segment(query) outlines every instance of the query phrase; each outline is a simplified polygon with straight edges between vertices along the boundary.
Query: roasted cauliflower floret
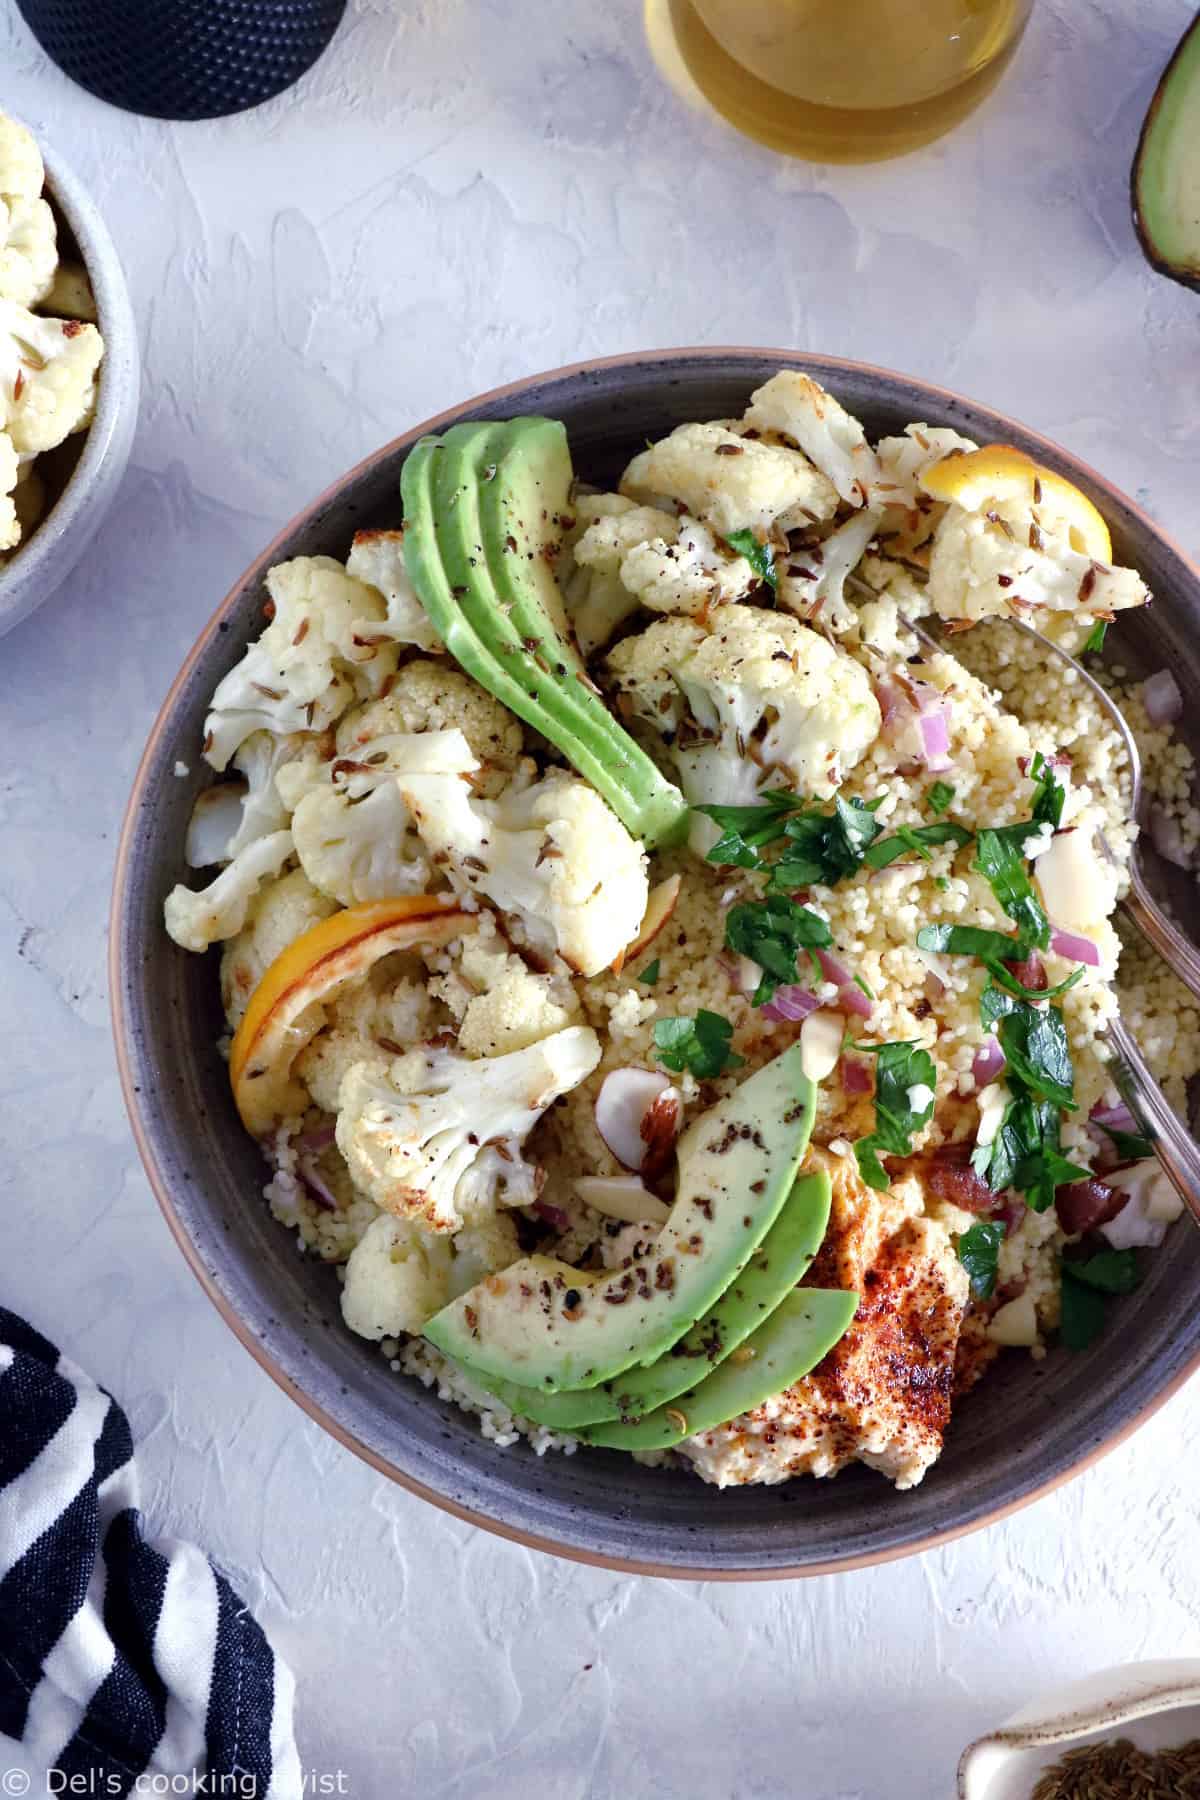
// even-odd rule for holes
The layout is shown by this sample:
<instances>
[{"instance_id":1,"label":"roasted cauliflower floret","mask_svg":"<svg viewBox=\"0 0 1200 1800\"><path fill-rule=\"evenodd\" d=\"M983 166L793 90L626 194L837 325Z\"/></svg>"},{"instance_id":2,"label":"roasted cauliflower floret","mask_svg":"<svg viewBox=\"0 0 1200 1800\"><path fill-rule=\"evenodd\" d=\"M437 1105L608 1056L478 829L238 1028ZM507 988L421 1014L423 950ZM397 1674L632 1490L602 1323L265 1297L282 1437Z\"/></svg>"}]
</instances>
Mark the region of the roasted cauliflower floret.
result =
<instances>
[{"instance_id":1,"label":"roasted cauliflower floret","mask_svg":"<svg viewBox=\"0 0 1200 1800\"><path fill-rule=\"evenodd\" d=\"M302 869L295 869L259 890L250 905L241 931L226 945L221 962L221 994L226 1017L231 1027L237 1029L249 999L265 971L281 952L318 922L336 910L335 903L312 886Z\"/></svg>"},{"instance_id":2,"label":"roasted cauliflower floret","mask_svg":"<svg viewBox=\"0 0 1200 1800\"><path fill-rule=\"evenodd\" d=\"M386 697L348 712L337 727L338 756L360 758L366 743L387 734L459 730L482 767L474 785L477 791L488 795L500 791L515 768L523 748L521 723L496 699L454 667L424 658L407 663L400 671Z\"/></svg>"},{"instance_id":3,"label":"roasted cauliflower floret","mask_svg":"<svg viewBox=\"0 0 1200 1800\"><path fill-rule=\"evenodd\" d=\"M436 1232L459 1231L465 1219L500 1204L525 1205L537 1198L537 1174L519 1155L525 1136L552 1101L584 1080L601 1058L600 1042L589 1027L570 1027L526 1049L477 1062L445 1049L424 1047L396 1060L383 1080L366 1064L351 1066L342 1081L335 1138L357 1185L384 1210L415 1221Z\"/></svg>"},{"instance_id":4,"label":"roasted cauliflower floret","mask_svg":"<svg viewBox=\"0 0 1200 1800\"><path fill-rule=\"evenodd\" d=\"M494 1057L525 1048L569 1026L579 1013L578 1001L567 977L532 972L520 956L507 950L502 942L490 943L478 935L465 940L459 967L460 980L478 990L466 1005L459 1028L458 1047L470 1056Z\"/></svg>"},{"instance_id":5,"label":"roasted cauliflower floret","mask_svg":"<svg viewBox=\"0 0 1200 1800\"><path fill-rule=\"evenodd\" d=\"M641 605L658 613L696 615L706 613L711 607L740 599L760 580L745 557L729 553L706 526L684 515L677 523L670 538L658 537L629 549L620 566L621 581Z\"/></svg>"},{"instance_id":6,"label":"roasted cauliflower floret","mask_svg":"<svg viewBox=\"0 0 1200 1800\"><path fill-rule=\"evenodd\" d=\"M15 302L19 307L30 308L48 299L52 289L57 261L57 243L54 216L47 202L41 198L16 196L0 200L0 297Z\"/></svg>"},{"instance_id":7,"label":"roasted cauliflower floret","mask_svg":"<svg viewBox=\"0 0 1200 1800\"><path fill-rule=\"evenodd\" d=\"M638 931L648 899L647 860L643 849L590 785L564 772L555 770L532 786L511 788L496 801L474 800L460 781L442 776L399 777L399 786L436 865L444 867L459 891L483 894L515 922L530 950L546 958L559 954L576 972L589 976L612 963Z\"/></svg>"},{"instance_id":8,"label":"roasted cauliflower floret","mask_svg":"<svg viewBox=\"0 0 1200 1800\"><path fill-rule=\"evenodd\" d=\"M801 452L744 438L718 424L684 424L633 459L622 478L621 490L629 499L654 502L661 497L670 498L722 536L748 529L763 538L775 527L784 531L832 516L839 500L835 488Z\"/></svg>"},{"instance_id":9,"label":"roasted cauliflower floret","mask_svg":"<svg viewBox=\"0 0 1200 1800\"><path fill-rule=\"evenodd\" d=\"M452 1236L429 1232L413 1222L386 1213L373 1220L347 1260L341 1299L343 1316L350 1329L371 1340L421 1332L428 1318L482 1279L518 1260L520 1249L512 1219L504 1214L483 1215Z\"/></svg>"},{"instance_id":10,"label":"roasted cauliflower floret","mask_svg":"<svg viewBox=\"0 0 1200 1800\"><path fill-rule=\"evenodd\" d=\"M210 885L197 893L179 883L165 899L164 914L166 929L175 942L185 949L199 953L215 942L232 938L242 930L251 903L263 881L277 874L293 851L292 832L283 829L259 839L230 861Z\"/></svg>"},{"instance_id":11,"label":"roasted cauliflower floret","mask_svg":"<svg viewBox=\"0 0 1200 1800\"><path fill-rule=\"evenodd\" d=\"M641 507L620 494L580 495L574 503L575 525L566 537L560 575L568 621L585 658L608 642L622 623L636 610L638 600L620 580L620 565L628 548L656 534L668 535L675 530L675 515L653 507Z\"/></svg>"},{"instance_id":12,"label":"roasted cauliflower floret","mask_svg":"<svg viewBox=\"0 0 1200 1800\"><path fill-rule=\"evenodd\" d=\"M878 527L882 511L864 507L810 550L796 549L781 564L777 579L778 604L806 620L841 635L857 624L857 612L845 593L846 580L857 567Z\"/></svg>"},{"instance_id":13,"label":"roasted cauliflower floret","mask_svg":"<svg viewBox=\"0 0 1200 1800\"><path fill-rule=\"evenodd\" d=\"M707 632L685 620L660 621L615 649L607 663L620 690L630 697L637 717L662 735L691 804L751 804L765 788L783 786L822 797L830 796L878 735L882 717L867 674L858 663L817 634L786 615L738 606L718 609Z\"/></svg>"},{"instance_id":14,"label":"roasted cauliflower floret","mask_svg":"<svg viewBox=\"0 0 1200 1800\"><path fill-rule=\"evenodd\" d=\"M10 299L0 298L0 423L19 455L26 456L52 449L90 421L95 398L95 383L104 345L96 327L77 321L40 317Z\"/></svg>"},{"instance_id":15,"label":"roasted cauliflower floret","mask_svg":"<svg viewBox=\"0 0 1200 1800\"><path fill-rule=\"evenodd\" d=\"M1151 596L1136 571L1100 562L1073 548L1067 536L1031 524L1028 508L1010 502L989 508L986 515L951 505L936 527L930 560L928 591L934 610L944 619L974 622L998 614L1028 619L1041 611L1110 615L1118 610L1145 605Z\"/></svg>"},{"instance_id":16,"label":"roasted cauliflower floret","mask_svg":"<svg viewBox=\"0 0 1200 1800\"><path fill-rule=\"evenodd\" d=\"M441 640L424 610L408 576L403 555L403 532L398 530L366 530L355 534L346 567L348 575L378 590L386 604L386 618L380 630L400 644L411 644L427 651L441 651Z\"/></svg>"},{"instance_id":17,"label":"roasted cauliflower floret","mask_svg":"<svg viewBox=\"0 0 1200 1800\"><path fill-rule=\"evenodd\" d=\"M206 722L205 755L214 768L224 771L234 753L251 733L262 729L278 736L305 730L321 731L333 722L352 699L376 696L396 667L397 647L378 634L386 609L381 593L350 577L342 566L329 557L299 557L270 569L265 581L273 613L267 628L217 686Z\"/></svg>"},{"instance_id":18,"label":"roasted cauliflower floret","mask_svg":"<svg viewBox=\"0 0 1200 1800\"><path fill-rule=\"evenodd\" d=\"M754 392L744 422L758 429L777 433L792 440L836 489L841 499L856 507L866 504L880 472L876 454L868 443L862 425L816 382L798 371L784 369Z\"/></svg>"},{"instance_id":19,"label":"roasted cauliflower floret","mask_svg":"<svg viewBox=\"0 0 1200 1800\"><path fill-rule=\"evenodd\" d=\"M184 853L190 866L201 869L229 862L258 838L288 827L290 810L279 795L276 779L281 769L300 755L309 741L303 733L277 739L268 732L255 732L239 748L232 762L239 778L206 788L197 798L188 827Z\"/></svg>"}]
</instances>

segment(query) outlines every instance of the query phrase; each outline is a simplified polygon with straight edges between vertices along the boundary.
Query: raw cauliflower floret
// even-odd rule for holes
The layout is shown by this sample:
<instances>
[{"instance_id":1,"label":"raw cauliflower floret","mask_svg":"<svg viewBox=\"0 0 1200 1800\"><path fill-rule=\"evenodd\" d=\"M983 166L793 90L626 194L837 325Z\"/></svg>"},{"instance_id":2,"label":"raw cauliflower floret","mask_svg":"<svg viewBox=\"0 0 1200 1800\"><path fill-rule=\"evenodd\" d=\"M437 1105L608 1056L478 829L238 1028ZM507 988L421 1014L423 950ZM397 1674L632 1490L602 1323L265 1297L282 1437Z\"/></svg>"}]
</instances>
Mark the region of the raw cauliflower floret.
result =
<instances>
[{"instance_id":1,"label":"raw cauliflower floret","mask_svg":"<svg viewBox=\"0 0 1200 1800\"><path fill-rule=\"evenodd\" d=\"M764 789L784 785L802 793L829 797L878 736L882 716L865 670L849 656L789 616L732 605L716 611L707 632L685 620L661 621L616 648L608 665L620 689L631 697L638 717L661 733L668 744L686 797L693 804L751 804ZM677 704L667 705L673 689Z\"/></svg>"},{"instance_id":2,"label":"raw cauliflower floret","mask_svg":"<svg viewBox=\"0 0 1200 1800\"><path fill-rule=\"evenodd\" d=\"M513 1219L503 1214L482 1215L453 1236L431 1233L412 1222L385 1213L373 1220L347 1260L341 1302L344 1320L350 1329L370 1340L421 1332L428 1319L488 1275L505 1268L521 1256Z\"/></svg>"},{"instance_id":3,"label":"raw cauliflower floret","mask_svg":"<svg viewBox=\"0 0 1200 1800\"><path fill-rule=\"evenodd\" d=\"M414 645L426 651L442 651L441 640L424 610L408 575L403 555L403 532L398 530L365 530L355 534L346 566L350 576L376 589L386 602L386 620L381 629L398 643Z\"/></svg>"},{"instance_id":4,"label":"raw cauliflower floret","mask_svg":"<svg viewBox=\"0 0 1200 1800\"><path fill-rule=\"evenodd\" d=\"M620 566L620 580L644 607L659 613L701 615L714 606L742 598L760 579L744 556L729 554L706 526L685 515L678 520L670 539L659 537L629 549Z\"/></svg>"},{"instance_id":5,"label":"raw cauliflower floret","mask_svg":"<svg viewBox=\"0 0 1200 1800\"><path fill-rule=\"evenodd\" d=\"M313 884L346 905L428 890L432 869L396 781L403 775L431 773L461 777L477 770L477 761L460 730L386 734L370 739L353 762L341 757L325 765L326 776L307 790L296 805L290 822L298 858Z\"/></svg>"},{"instance_id":6,"label":"raw cauliflower floret","mask_svg":"<svg viewBox=\"0 0 1200 1800\"><path fill-rule=\"evenodd\" d=\"M472 1060L445 1049L424 1046L395 1061L382 1081L367 1063L350 1067L342 1081L335 1139L357 1185L384 1210L412 1219L437 1232L459 1231L465 1218L498 1205L530 1205L538 1192L537 1172L524 1162L519 1152L526 1135L552 1101L584 1080L601 1059L600 1042L590 1027L570 1027L523 1050L484 1060Z\"/></svg>"},{"instance_id":7,"label":"raw cauliflower floret","mask_svg":"<svg viewBox=\"0 0 1200 1800\"><path fill-rule=\"evenodd\" d=\"M10 549L20 541L22 528L15 500L15 496L20 470L19 460L10 438L0 430L0 552Z\"/></svg>"},{"instance_id":8,"label":"raw cauliflower floret","mask_svg":"<svg viewBox=\"0 0 1200 1800\"><path fill-rule=\"evenodd\" d=\"M531 971L520 956L508 950L499 938L490 941L477 934L465 940L458 970L461 981L477 990L464 1009L458 1036L458 1047L470 1056L493 1057L524 1048L565 1028L579 1015L579 1003L568 978Z\"/></svg>"},{"instance_id":9,"label":"raw cauliflower floret","mask_svg":"<svg viewBox=\"0 0 1200 1800\"><path fill-rule=\"evenodd\" d=\"M230 1028L236 1029L254 990L268 967L289 945L336 909L335 903L312 887L302 869L295 869L259 890L251 903L241 930L226 946L222 956L220 981L223 1005Z\"/></svg>"},{"instance_id":10,"label":"raw cauliflower floret","mask_svg":"<svg viewBox=\"0 0 1200 1800\"><path fill-rule=\"evenodd\" d=\"M47 300L52 290L57 262L56 228L53 214L45 199L16 196L0 202L0 297L15 302L19 307L30 308Z\"/></svg>"},{"instance_id":11,"label":"raw cauliflower floret","mask_svg":"<svg viewBox=\"0 0 1200 1800\"><path fill-rule=\"evenodd\" d=\"M0 112L0 193L6 200L15 197L33 198L41 195L45 180L43 159L32 133L11 116Z\"/></svg>"},{"instance_id":12,"label":"raw cauliflower floret","mask_svg":"<svg viewBox=\"0 0 1200 1800\"><path fill-rule=\"evenodd\" d=\"M214 942L234 937L243 929L251 902L263 881L277 874L293 851L292 834L284 829L259 839L226 866L210 885L197 893L178 883L165 900L164 915L167 932L179 946L200 954Z\"/></svg>"},{"instance_id":13,"label":"raw cauliflower floret","mask_svg":"<svg viewBox=\"0 0 1200 1800\"><path fill-rule=\"evenodd\" d=\"M782 370L754 392L745 415L745 424L789 437L836 489L841 499L856 507L866 504L880 472L876 454L867 441L862 425L830 394L809 377L795 370Z\"/></svg>"},{"instance_id":14,"label":"raw cauliflower floret","mask_svg":"<svg viewBox=\"0 0 1200 1800\"><path fill-rule=\"evenodd\" d=\"M670 435L633 458L621 480L621 490L629 499L653 502L664 496L681 504L694 517L711 526L722 537L747 528L763 538L776 526L783 531L832 516L839 500L834 486L799 451L746 439L719 424L681 424Z\"/></svg>"},{"instance_id":15,"label":"raw cauliflower floret","mask_svg":"<svg viewBox=\"0 0 1200 1800\"><path fill-rule=\"evenodd\" d=\"M974 622L994 615L1028 617L1031 610L1105 615L1146 604L1151 595L1136 571L1099 562L1073 548L1067 536L1041 528L1024 505L1009 503L991 506L985 514L951 506L936 527L930 560L928 590L934 610L944 619Z\"/></svg>"},{"instance_id":16,"label":"raw cauliflower floret","mask_svg":"<svg viewBox=\"0 0 1200 1800\"><path fill-rule=\"evenodd\" d=\"M386 608L379 592L350 577L339 563L328 557L299 557L271 568L265 582L274 613L267 628L217 686L206 721L205 756L215 769L225 770L233 754L253 731L264 730L277 735L326 729L352 699L376 696L396 668L397 648L378 633Z\"/></svg>"},{"instance_id":17,"label":"raw cauliflower floret","mask_svg":"<svg viewBox=\"0 0 1200 1800\"><path fill-rule=\"evenodd\" d=\"M443 864L459 891L483 894L517 923L531 951L548 958L556 952L578 973L588 976L611 964L638 932L648 900L647 860L643 849L590 785L562 771L553 771L531 787L511 788L496 801L474 800L459 780L442 776L400 777L399 786L435 863Z\"/></svg>"},{"instance_id":18,"label":"raw cauliflower floret","mask_svg":"<svg viewBox=\"0 0 1200 1800\"><path fill-rule=\"evenodd\" d=\"M505 786L521 754L524 739L520 722L495 698L461 672L443 662L418 659L403 666L386 697L348 712L338 725L336 740L339 756L359 759L370 740L389 734L459 730L483 768L473 785L483 794L497 793Z\"/></svg>"},{"instance_id":19,"label":"raw cauliflower floret","mask_svg":"<svg viewBox=\"0 0 1200 1800\"><path fill-rule=\"evenodd\" d=\"M95 326L76 321L40 317L10 299L0 298L0 423L20 455L26 456L52 449L89 422L94 405L96 377L103 353L103 342Z\"/></svg>"}]
</instances>

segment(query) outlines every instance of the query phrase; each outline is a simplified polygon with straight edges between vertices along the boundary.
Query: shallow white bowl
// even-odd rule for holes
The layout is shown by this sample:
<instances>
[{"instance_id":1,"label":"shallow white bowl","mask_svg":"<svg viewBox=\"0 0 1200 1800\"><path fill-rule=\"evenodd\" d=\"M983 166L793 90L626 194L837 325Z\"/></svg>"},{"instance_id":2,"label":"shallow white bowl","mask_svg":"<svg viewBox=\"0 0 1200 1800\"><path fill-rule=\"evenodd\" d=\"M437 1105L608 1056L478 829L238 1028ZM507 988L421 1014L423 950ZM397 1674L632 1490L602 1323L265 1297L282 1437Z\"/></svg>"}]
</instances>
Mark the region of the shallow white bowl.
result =
<instances>
[{"instance_id":1,"label":"shallow white bowl","mask_svg":"<svg viewBox=\"0 0 1200 1800\"><path fill-rule=\"evenodd\" d=\"M1101 1671L1038 1698L995 1731L973 1742L962 1755L958 1772L958 1800L1027 1800L1040 1775L1055 1764L1065 1751L1116 1737L1128 1737L1142 1750L1161 1750L1200 1736L1200 1661L1175 1659L1121 1666Z\"/></svg>"},{"instance_id":2,"label":"shallow white bowl","mask_svg":"<svg viewBox=\"0 0 1200 1800\"><path fill-rule=\"evenodd\" d=\"M140 369L136 326L117 251L97 209L76 176L36 131L46 168L46 188L73 233L93 289L105 350L98 383L96 412L77 463L57 500L29 537L0 570L0 636L26 617L62 584L102 522L119 489L130 454L138 411Z\"/></svg>"}]
</instances>

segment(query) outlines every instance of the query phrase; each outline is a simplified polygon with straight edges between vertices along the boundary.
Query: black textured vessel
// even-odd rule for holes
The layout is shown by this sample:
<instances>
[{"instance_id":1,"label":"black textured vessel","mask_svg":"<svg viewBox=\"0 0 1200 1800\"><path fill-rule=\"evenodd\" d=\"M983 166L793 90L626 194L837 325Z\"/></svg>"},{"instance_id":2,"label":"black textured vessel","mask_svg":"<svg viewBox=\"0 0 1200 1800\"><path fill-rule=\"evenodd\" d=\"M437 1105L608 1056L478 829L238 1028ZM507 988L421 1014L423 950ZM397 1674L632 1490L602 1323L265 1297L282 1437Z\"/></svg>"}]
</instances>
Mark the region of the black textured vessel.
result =
<instances>
[{"instance_id":1,"label":"black textured vessel","mask_svg":"<svg viewBox=\"0 0 1200 1800\"><path fill-rule=\"evenodd\" d=\"M18 0L19 9L39 42L59 67L77 83L111 104L136 113L178 120L221 116L254 107L289 87L314 63L329 43L345 10L346 0Z\"/></svg>"}]
</instances>

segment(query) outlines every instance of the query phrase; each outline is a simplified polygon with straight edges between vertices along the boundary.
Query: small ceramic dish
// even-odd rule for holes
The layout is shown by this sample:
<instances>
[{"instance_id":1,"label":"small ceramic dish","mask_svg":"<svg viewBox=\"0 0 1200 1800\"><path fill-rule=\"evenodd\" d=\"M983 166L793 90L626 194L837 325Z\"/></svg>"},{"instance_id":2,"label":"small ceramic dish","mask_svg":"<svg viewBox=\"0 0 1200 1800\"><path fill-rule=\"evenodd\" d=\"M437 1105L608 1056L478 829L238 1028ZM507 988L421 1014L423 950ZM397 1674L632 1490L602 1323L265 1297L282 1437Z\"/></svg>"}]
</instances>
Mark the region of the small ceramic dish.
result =
<instances>
[{"instance_id":1,"label":"small ceramic dish","mask_svg":"<svg viewBox=\"0 0 1200 1800\"><path fill-rule=\"evenodd\" d=\"M942 1458L918 1489L899 1494L879 1475L857 1466L832 1481L805 1480L720 1492L680 1469L642 1466L613 1451L537 1456L527 1441L502 1449L480 1436L476 1420L390 1368L375 1348L343 1326L336 1276L319 1260L302 1256L260 1197L268 1173L257 1146L241 1127L216 1043L225 1030L215 961L178 950L163 931L163 897L185 875L184 840L195 798L213 777L198 753L212 690L261 629L264 573L295 555L346 556L356 529L400 525L400 468L416 439L465 419L541 414L564 421L579 477L610 486L634 452L680 423L740 414L752 390L782 367L802 368L837 395L874 438L918 420L952 427L980 442L1014 443L1094 496L1111 527L1118 561L1138 567L1160 602L1120 621L1120 661L1135 674L1170 665L1190 702L1200 690L1200 575L1136 505L1071 455L1002 414L894 372L793 351L702 348L611 357L530 378L456 406L367 457L287 525L217 607L166 698L138 770L117 858L110 942L110 993L124 1094L151 1183L185 1255L221 1313L264 1367L322 1426L384 1473L449 1511L534 1546L611 1567L676 1576L777 1578L851 1567L923 1549L1003 1516L1078 1472L1147 1417L1200 1363L1200 1235L1182 1219L1136 1292L1122 1301L1119 1356L1108 1337L1086 1353L1007 1358L954 1417ZM1195 882L1179 871L1178 917L1193 931L1199 922ZM1198 749L1200 720L1190 704L1178 729Z\"/></svg>"},{"instance_id":2,"label":"small ceramic dish","mask_svg":"<svg viewBox=\"0 0 1200 1800\"><path fill-rule=\"evenodd\" d=\"M957 1800L1028 1800L1039 1778L1068 1751L1122 1737L1146 1751L1162 1751L1200 1736L1200 1661L1175 1659L1121 1666L1096 1673L1043 1696L1014 1715L999 1729L973 1742L964 1752L958 1768Z\"/></svg>"},{"instance_id":3,"label":"small ceramic dish","mask_svg":"<svg viewBox=\"0 0 1200 1800\"><path fill-rule=\"evenodd\" d=\"M99 213L78 178L36 131L45 164L47 194L74 241L92 287L105 348L98 384L95 416L84 437L78 459L47 513L0 570L0 636L12 628L58 589L80 558L116 497L130 455L137 418L140 380L136 326L117 250Z\"/></svg>"}]
</instances>

